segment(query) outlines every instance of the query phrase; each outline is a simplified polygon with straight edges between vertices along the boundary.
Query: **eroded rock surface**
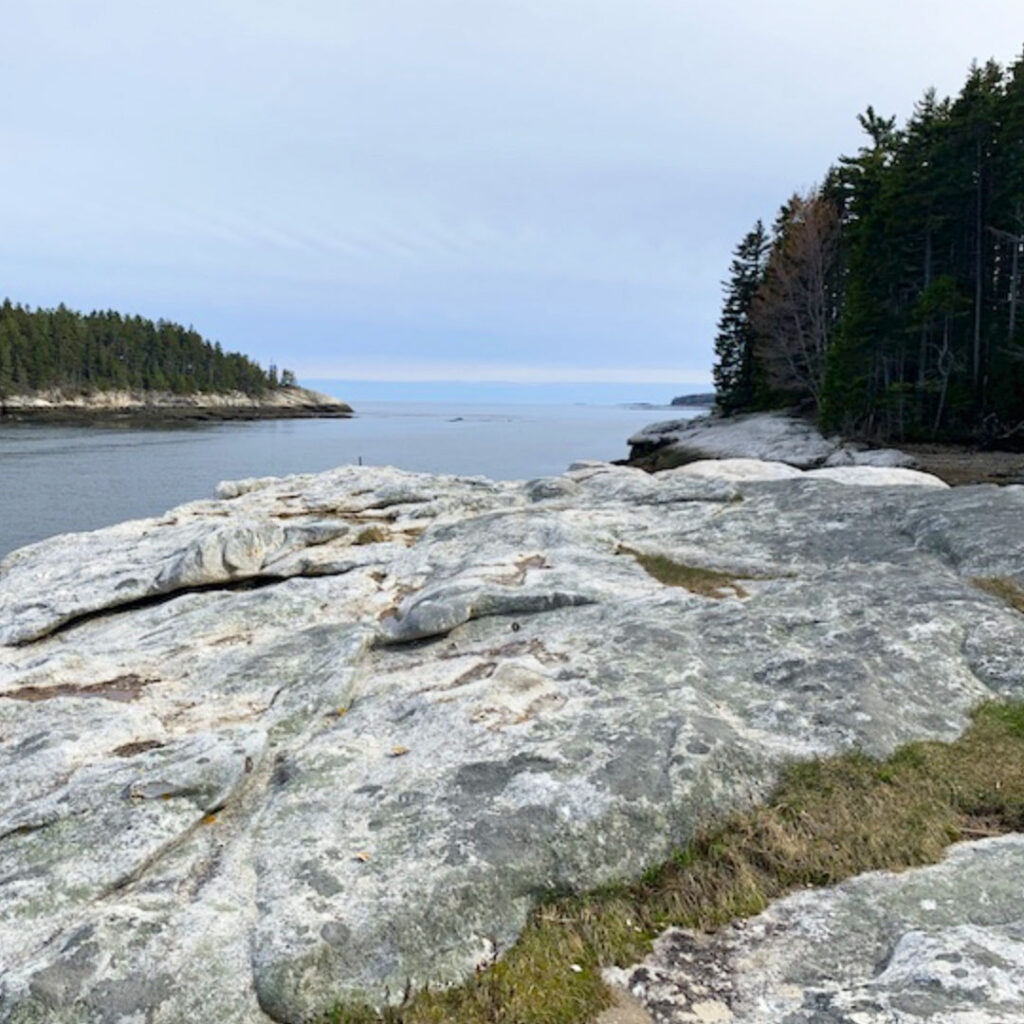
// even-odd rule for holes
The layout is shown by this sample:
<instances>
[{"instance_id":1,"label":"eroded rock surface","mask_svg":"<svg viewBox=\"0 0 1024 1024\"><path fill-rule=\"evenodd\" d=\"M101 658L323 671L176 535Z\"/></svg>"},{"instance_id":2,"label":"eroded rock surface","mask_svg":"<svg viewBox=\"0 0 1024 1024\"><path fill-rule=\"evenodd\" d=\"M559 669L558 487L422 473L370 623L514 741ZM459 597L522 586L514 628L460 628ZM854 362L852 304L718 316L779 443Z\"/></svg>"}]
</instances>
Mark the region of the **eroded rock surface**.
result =
<instances>
[{"instance_id":1,"label":"eroded rock surface","mask_svg":"<svg viewBox=\"0 0 1024 1024\"><path fill-rule=\"evenodd\" d=\"M564 476L513 484L352 466L316 476L241 481L220 488L222 497L95 533L52 539L11 554L0 567L0 1022L68 1024L309 1021L344 998L398 999L407 985L459 980L510 945L542 892L633 876L711 818L765 796L785 761L858 747L880 755L913 738L957 736L971 707L990 696L1024 696L1024 617L971 582L991 575L1024 585L1024 489L845 485L803 473L787 480L721 479L582 463ZM636 552L730 575L737 583L722 600L661 583L641 567Z\"/></svg>"},{"instance_id":2,"label":"eroded rock surface","mask_svg":"<svg viewBox=\"0 0 1024 1024\"><path fill-rule=\"evenodd\" d=\"M783 412L765 412L726 417L708 416L658 422L644 428L629 439L632 461L649 469L661 470L709 459L752 459L771 460L798 468L862 466L912 469L917 465L912 456L894 449L869 449L862 445L824 437L811 422Z\"/></svg>"},{"instance_id":3,"label":"eroded rock surface","mask_svg":"<svg viewBox=\"0 0 1024 1024\"><path fill-rule=\"evenodd\" d=\"M660 937L650 957L632 969L607 971L609 978L639 997L655 1024L893 1024L1018 1024L1024 1017L1024 837L1017 835L954 846L942 863L897 874L880 872L863 875L829 889L803 891L781 900L759 916L727 927L711 937L673 928Z\"/></svg>"}]
</instances>

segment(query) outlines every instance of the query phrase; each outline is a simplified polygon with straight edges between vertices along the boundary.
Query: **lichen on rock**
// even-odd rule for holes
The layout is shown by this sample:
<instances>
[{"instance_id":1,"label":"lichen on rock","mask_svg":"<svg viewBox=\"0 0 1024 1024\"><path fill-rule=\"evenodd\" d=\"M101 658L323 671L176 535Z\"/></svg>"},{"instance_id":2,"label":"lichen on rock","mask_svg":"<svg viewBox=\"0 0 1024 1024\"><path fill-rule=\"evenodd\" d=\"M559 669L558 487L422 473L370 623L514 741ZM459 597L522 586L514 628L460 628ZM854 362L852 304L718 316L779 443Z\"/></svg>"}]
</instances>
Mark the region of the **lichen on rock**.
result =
<instances>
[{"instance_id":1,"label":"lichen on rock","mask_svg":"<svg viewBox=\"0 0 1024 1024\"><path fill-rule=\"evenodd\" d=\"M350 466L323 474L221 486L222 499L184 505L167 516L42 542L8 556L0 571L0 1022L306 1021L345 999L396 1000L408 986L457 982L510 946L541 896L636 876L711 820L763 797L791 760L853 749L884 755L910 739L956 737L979 700L1024 695L1024 618L973 581L986 577L1024 584L1023 496L1018 490L846 484L805 474L768 480L746 471L729 479L585 463L559 478L511 484ZM627 550L740 583L719 598L652 576Z\"/></svg>"}]
</instances>

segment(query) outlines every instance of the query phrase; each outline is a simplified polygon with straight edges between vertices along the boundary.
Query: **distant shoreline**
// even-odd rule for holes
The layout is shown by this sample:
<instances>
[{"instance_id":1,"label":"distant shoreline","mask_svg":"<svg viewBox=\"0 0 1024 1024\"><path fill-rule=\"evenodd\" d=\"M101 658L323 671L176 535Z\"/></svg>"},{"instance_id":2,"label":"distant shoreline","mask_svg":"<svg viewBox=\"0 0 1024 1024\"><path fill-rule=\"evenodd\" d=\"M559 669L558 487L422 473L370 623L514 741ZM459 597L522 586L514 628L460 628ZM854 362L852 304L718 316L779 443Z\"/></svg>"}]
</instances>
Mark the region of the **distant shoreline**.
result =
<instances>
[{"instance_id":1,"label":"distant shoreline","mask_svg":"<svg viewBox=\"0 0 1024 1024\"><path fill-rule=\"evenodd\" d=\"M322 393L299 387L282 387L257 396L236 392L174 394L169 392L129 391L101 391L88 394L72 394L54 390L9 396L0 401L0 423L26 422L77 425L104 423L147 424L307 418L350 418L353 414L352 408L346 403Z\"/></svg>"},{"instance_id":2,"label":"distant shoreline","mask_svg":"<svg viewBox=\"0 0 1024 1024\"><path fill-rule=\"evenodd\" d=\"M704 393L688 394L674 397L671 401L670 405L676 407L706 407L710 408L715 405L716 397L715 392L702 392Z\"/></svg>"}]
</instances>

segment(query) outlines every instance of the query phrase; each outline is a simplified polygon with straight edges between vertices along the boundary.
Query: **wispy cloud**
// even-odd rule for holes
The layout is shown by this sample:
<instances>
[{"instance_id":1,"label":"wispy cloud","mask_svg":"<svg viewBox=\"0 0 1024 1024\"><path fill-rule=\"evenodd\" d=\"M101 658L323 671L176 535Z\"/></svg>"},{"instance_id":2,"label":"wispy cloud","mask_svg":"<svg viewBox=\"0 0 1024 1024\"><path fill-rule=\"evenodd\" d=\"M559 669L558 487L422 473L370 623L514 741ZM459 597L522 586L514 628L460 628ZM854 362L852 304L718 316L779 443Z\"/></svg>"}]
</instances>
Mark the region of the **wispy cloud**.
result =
<instances>
[{"instance_id":1,"label":"wispy cloud","mask_svg":"<svg viewBox=\"0 0 1024 1024\"><path fill-rule=\"evenodd\" d=\"M170 7L130 0L34 0L5 11L0 96L0 281L15 300L105 306L186 320L230 347L305 370L440 379L453 367L493 379L652 380L663 372L706 380L729 251L758 215L769 220L789 190L819 179L830 161L861 143L854 115L866 105L906 115L927 84L955 91L971 58L1013 58L1022 41L1019 0L989 0L982 6L867 0L848 6L803 1L687 0L294 0L180 0Z\"/></svg>"}]
</instances>

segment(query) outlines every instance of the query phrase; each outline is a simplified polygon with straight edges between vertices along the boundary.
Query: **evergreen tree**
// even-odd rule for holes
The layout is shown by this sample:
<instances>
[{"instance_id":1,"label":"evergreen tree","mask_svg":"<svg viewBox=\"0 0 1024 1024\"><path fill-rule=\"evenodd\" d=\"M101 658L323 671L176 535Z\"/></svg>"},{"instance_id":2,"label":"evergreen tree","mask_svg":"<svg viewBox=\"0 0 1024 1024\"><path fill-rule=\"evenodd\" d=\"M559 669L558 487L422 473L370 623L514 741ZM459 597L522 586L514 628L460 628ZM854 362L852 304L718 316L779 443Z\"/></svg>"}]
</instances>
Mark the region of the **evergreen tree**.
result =
<instances>
[{"instance_id":1,"label":"evergreen tree","mask_svg":"<svg viewBox=\"0 0 1024 1024\"><path fill-rule=\"evenodd\" d=\"M840 157L837 188L843 192L841 234L843 281L837 326L826 360L820 414L827 427L854 431L873 421L880 356L893 331L890 280L894 253L888 234L894 225L887 182L898 141L894 118L883 118L870 107L857 119L870 141L855 157Z\"/></svg>"},{"instance_id":2,"label":"evergreen tree","mask_svg":"<svg viewBox=\"0 0 1024 1024\"><path fill-rule=\"evenodd\" d=\"M715 341L716 360L713 371L718 408L727 415L754 405L757 392L757 374L755 364L756 339L751 321L752 304L763 279L769 243L762 221L758 220L753 228L736 247L728 281L723 283L725 298Z\"/></svg>"},{"instance_id":3,"label":"evergreen tree","mask_svg":"<svg viewBox=\"0 0 1024 1024\"><path fill-rule=\"evenodd\" d=\"M61 389L84 393L109 389L171 390L176 393L241 391L254 396L280 386L276 373L269 372L238 353L224 353L219 344L209 344L195 331L167 321L154 322L138 317L124 317L113 311L79 314L62 305L52 310L42 309L30 310L6 299L0 306L0 412L7 396L36 390Z\"/></svg>"},{"instance_id":4,"label":"evergreen tree","mask_svg":"<svg viewBox=\"0 0 1024 1024\"><path fill-rule=\"evenodd\" d=\"M838 232L834 266L824 287L809 288L810 278L792 261L803 218L791 199L777 221L760 295L745 311L761 350L754 348L754 366L774 387L815 398L814 377L824 351L819 417L824 427L873 438L931 438L1024 443L1024 55L1006 69L993 62L972 66L958 96L941 100L929 89L902 130L870 107L859 119L868 139L854 157L841 157L816 195L836 212ZM742 378L736 321L723 318L719 358L731 410L763 405L764 393L729 385ZM804 303L792 301L802 291L824 297L827 345L807 348L805 326L794 313ZM759 303L772 312L774 317L759 316Z\"/></svg>"}]
</instances>

